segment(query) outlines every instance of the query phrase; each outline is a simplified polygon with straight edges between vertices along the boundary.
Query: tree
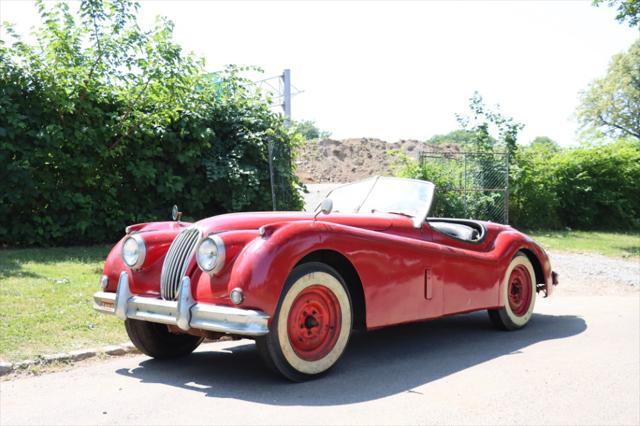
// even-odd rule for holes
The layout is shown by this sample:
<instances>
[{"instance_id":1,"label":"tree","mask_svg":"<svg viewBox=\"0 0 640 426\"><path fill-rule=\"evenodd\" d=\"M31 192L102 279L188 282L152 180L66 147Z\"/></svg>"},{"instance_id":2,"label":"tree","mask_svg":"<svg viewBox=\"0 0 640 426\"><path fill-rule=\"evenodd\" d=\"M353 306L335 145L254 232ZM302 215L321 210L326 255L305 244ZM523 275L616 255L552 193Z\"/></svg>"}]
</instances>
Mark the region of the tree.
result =
<instances>
[{"instance_id":1,"label":"tree","mask_svg":"<svg viewBox=\"0 0 640 426\"><path fill-rule=\"evenodd\" d=\"M455 144L463 146L472 145L474 140L474 134L472 131L461 129L457 129L448 133L440 135L435 135L428 139L425 143L432 144L440 145L449 144Z\"/></svg>"},{"instance_id":2,"label":"tree","mask_svg":"<svg viewBox=\"0 0 640 426\"><path fill-rule=\"evenodd\" d=\"M270 110L269 104L242 74L245 69L232 66L211 75L200 58L184 53L172 36L173 25L167 19L159 19L151 30L141 30L136 19L137 4L128 0L82 0L79 15L72 14L68 3L37 2L42 24L36 29L33 46L23 40L7 25L8 40L0 41L0 244L21 245L74 244L112 241L127 224L168 218L168 206L178 203L190 220L230 211L271 209L269 144L277 148L278 155L273 158L278 208L294 210L302 207L290 154L302 138L286 126L282 116Z\"/></svg>"},{"instance_id":3,"label":"tree","mask_svg":"<svg viewBox=\"0 0 640 426\"><path fill-rule=\"evenodd\" d=\"M517 148L517 140L519 132L523 129L524 125L516 121L512 118L504 115L499 111L499 107L492 109L487 107L481 95L476 91L469 100L469 104L470 114L466 115L462 114L456 114L456 118L462 129L472 133L471 143L474 148L479 151L491 151L496 148L500 148L506 150L512 158ZM491 135L492 131L498 135Z\"/></svg>"},{"instance_id":4,"label":"tree","mask_svg":"<svg viewBox=\"0 0 640 426\"><path fill-rule=\"evenodd\" d=\"M605 76L592 82L586 91L581 94L581 100L577 112L578 118L585 129L600 131L611 138L616 138L628 135L640 139L640 38L632 44L627 53L619 53L613 57Z\"/></svg>"},{"instance_id":5,"label":"tree","mask_svg":"<svg viewBox=\"0 0 640 426\"><path fill-rule=\"evenodd\" d=\"M303 120L295 124L296 131L303 136L305 140L318 139L323 139L327 138L331 136L330 132L320 130L315 124L315 122L310 120Z\"/></svg>"},{"instance_id":6,"label":"tree","mask_svg":"<svg viewBox=\"0 0 640 426\"><path fill-rule=\"evenodd\" d=\"M622 23L628 19L630 27L638 26L640 22L640 0L593 0L593 5L597 7L606 2L611 7L617 7L617 11L616 20L621 23Z\"/></svg>"},{"instance_id":7,"label":"tree","mask_svg":"<svg viewBox=\"0 0 640 426\"><path fill-rule=\"evenodd\" d=\"M529 145L532 148L538 148L553 152L556 152L560 150L558 143L546 136L538 136L531 141Z\"/></svg>"}]
</instances>

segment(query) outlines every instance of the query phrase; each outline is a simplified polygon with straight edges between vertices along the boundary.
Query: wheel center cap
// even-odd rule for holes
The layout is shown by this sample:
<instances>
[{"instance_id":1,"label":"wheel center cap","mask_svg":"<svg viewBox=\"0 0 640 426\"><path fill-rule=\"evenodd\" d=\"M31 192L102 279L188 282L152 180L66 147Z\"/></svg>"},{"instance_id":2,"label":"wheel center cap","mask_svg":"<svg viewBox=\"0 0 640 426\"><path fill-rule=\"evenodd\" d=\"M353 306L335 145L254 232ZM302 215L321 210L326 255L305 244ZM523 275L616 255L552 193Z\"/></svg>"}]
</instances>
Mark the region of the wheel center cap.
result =
<instances>
[{"instance_id":1,"label":"wheel center cap","mask_svg":"<svg viewBox=\"0 0 640 426\"><path fill-rule=\"evenodd\" d=\"M318 322L314 316L308 315L305 319L304 324L306 328L310 329L318 325Z\"/></svg>"}]
</instances>

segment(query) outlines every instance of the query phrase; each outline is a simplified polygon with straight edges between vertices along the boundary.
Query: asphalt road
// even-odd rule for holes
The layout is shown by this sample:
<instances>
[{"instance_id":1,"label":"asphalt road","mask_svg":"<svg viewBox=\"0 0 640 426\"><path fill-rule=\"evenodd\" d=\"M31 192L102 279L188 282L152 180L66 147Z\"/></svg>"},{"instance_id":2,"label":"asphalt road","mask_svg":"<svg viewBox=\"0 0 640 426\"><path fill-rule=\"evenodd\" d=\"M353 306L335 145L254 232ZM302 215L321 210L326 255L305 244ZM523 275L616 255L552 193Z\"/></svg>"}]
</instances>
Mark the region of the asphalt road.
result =
<instances>
[{"instance_id":1,"label":"asphalt road","mask_svg":"<svg viewBox=\"0 0 640 426\"><path fill-rule=\"evenodd\" d=\"M418 324L391 328L354 336L343 358L330 374L321 379L301 384L291 384L265 370L250 340L204 344L196 353L179 361L159 362L138 355L82 365L66 371L0 382L0 424L406 424L640 424L640 292L617 296L562 296L538 300L535 316L527 328L513 333L494 331L483 312Z\"/></svg>"}]
</instances>

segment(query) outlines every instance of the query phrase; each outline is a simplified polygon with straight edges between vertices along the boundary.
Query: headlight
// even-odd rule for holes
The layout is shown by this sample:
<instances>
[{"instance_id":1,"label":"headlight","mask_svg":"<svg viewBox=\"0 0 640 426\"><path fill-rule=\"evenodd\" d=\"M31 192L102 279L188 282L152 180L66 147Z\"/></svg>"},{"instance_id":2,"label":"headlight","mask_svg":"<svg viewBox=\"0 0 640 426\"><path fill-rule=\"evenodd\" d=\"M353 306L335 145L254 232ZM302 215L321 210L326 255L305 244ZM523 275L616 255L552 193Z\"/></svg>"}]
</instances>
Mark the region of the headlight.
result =
<instances>
[{"instance_id":1,"label":"headlight","mask_svg":"<svg viewBox=\"0 0 640 426\"><path fill-rule=\"evenodd\" d=\"M122 246L122 259L126 265L133 269L139 269L143 265L146 254L146 247L143 238L138 234L134 234L126 238Z\"/></svg>"},{"instance_id":2,"label":"headlight","mask_svg":"<svg viewBox=\"0 0 640 426\"><path fill-rule=\"evenodd\" d=\"M223 240L218 235L211 235L201 240L196 250L196 259L199 266L202 270L208 273L216 273L220 271L224 265L225 259L225 248Z\"/></svg>"}]
</instances>

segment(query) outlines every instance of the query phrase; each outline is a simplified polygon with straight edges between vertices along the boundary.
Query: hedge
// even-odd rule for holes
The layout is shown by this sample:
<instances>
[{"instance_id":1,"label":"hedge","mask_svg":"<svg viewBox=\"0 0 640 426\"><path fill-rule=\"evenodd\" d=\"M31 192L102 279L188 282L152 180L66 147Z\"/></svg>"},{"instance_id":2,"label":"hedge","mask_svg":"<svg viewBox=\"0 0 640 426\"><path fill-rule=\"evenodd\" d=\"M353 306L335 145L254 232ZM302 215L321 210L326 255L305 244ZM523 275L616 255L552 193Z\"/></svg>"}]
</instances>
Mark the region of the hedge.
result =
<instances>
[{"instance_id":1,"label":"hedge","mask_svg":"<svg viewBox=\"0 0 640 426\"><path fill-rule=\"evenodd\" d=\"M285 125L282 117L270 110L267 98L242 76L244 69L231 66L218 73L208 73L202 60L185 53L172 40L172 23L161 19L151 31L141 31L136 22L136 4L127 0L113 1L86 0L80 3L79 14L72 13L66 3L51 6L38 2L42 24L36 32L36 43L27 44L7 26L12 39L0 41L0 165L0 245L84 244L116 240L127 223L168 219L171 206L178 203L187 218L199 218L225 212L271 209L268 145L273 143L279 154L274 160L278 183L278 209L297 209L302 206L292 165L290 150L302 139Z\"/></svg>"}]
</instances>

